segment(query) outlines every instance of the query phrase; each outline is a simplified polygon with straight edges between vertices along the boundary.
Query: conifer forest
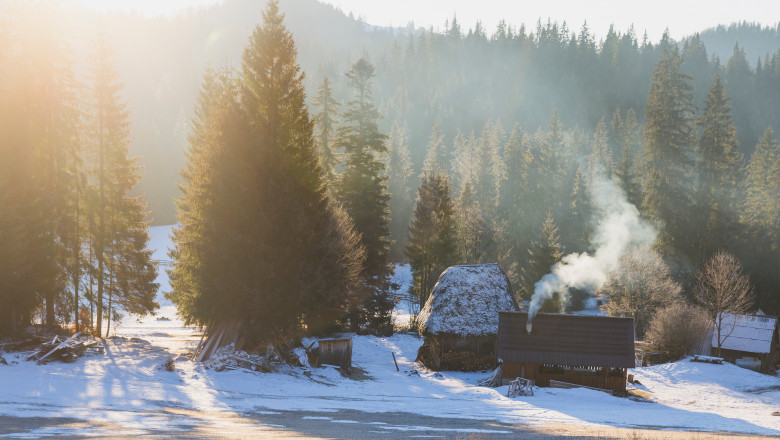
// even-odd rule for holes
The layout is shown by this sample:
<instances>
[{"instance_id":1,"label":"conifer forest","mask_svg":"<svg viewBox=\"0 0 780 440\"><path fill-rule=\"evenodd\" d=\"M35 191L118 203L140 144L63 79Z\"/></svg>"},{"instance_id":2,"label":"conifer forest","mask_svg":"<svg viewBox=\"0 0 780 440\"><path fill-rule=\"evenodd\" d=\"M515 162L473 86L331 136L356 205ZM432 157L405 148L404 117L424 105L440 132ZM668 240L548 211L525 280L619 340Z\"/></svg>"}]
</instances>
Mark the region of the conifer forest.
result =
<instances>
[{"instance_id":1,"label":"conifer forest","mask_svg":"<svg viewBox=\"0 0 780 440\"><path fill-rule=\"evenodd\" d=\"M559 438L686 438L692 433L780 436L780 176L780 23L745 21L734 4L733 20L700 29L647 33L647 22L672 20L672 10L626 27L567 22L557 16L517 17L517 5L501 5L502 18L488 26L458 13L463 2L419 2L442 12L438 25L383 25L341 8L339 0L127 0L0 0L0 437L353 438ZM593 14L610 15L602 4Z\"/></svg>"}]
</instances>

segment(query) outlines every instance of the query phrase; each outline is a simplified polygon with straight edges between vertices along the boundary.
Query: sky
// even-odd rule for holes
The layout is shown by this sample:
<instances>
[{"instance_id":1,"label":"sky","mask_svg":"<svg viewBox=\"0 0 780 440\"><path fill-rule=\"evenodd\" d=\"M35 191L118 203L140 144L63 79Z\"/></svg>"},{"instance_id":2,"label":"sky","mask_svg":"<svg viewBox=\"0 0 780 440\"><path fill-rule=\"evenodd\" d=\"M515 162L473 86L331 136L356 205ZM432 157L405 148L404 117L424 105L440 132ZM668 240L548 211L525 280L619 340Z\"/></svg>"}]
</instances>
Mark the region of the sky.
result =
<instances>
[{"instance_id":1,"label":"sky","mask_svg":"<svg viewBox=\"0 0 780 440\"><path fill-rule=\"evenodd\" d=\"M585 20L589 28L598 38L603 37L612 23L617 31L624 32L633 24L638 39L646 32L651 41L657 41L668 27L672 38L677 39L719 24L728 24L739 21L757 22L766 25L773 25L780 21L780 0L646 0L641 2L621 0L479 0L322 0L373 25L406 27L412 21L415 26L443 30L445 22L455 15L465 32L479 20L490 35L501 19L516 27L524 23L529 30L533 30L538 19L565 21L570 30L578 32ZM137 10L147 16L170 15L188 7L214 4L223 0L76 0L93 9L105 9Z\"/></svg>"}]
</instances>

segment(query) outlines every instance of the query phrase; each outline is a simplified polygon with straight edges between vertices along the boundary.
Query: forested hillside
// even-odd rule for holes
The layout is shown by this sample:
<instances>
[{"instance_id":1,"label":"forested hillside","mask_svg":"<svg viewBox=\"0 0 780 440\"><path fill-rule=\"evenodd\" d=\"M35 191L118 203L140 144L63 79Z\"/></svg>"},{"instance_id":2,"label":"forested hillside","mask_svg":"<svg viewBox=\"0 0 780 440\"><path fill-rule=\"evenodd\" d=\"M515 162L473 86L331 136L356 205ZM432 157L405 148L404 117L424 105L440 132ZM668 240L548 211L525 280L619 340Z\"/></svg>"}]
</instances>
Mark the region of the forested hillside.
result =
<instances>
[{"instance_id":1,"label":"forested hillside","mask_svg":"<svg viewBox=\"0 0 780 440\"><path fill-rule=\"evenodd\" d=\"M616 109L634 109L642 123L651 73L660 53L658 41L650 41L629 29L591 30L584 24L561 24L543 17L536 28L462 29L455 19L443 22L441 29L385 29L367 25L315 0L280 1L287 25L295 37L310 104L324 76L331 80L335 98L343 104L350 96L344 73L363 54L376 65L375 98L383 117L379 126L388 134L394 122L405 125L414 169L421 170L430 133L437 117L448 150L453 150L456 133L480 132L488 120L499 121L507 131L515 122L528 132L544 125L556 108L564 125L591 134L602 117L609 121ZM174 19L145 19L139 15L123 14L106 17L108 33L113 37L130 107L134 116L133 151L141 156L146 171L141 187L150 203L154 224L168 224L174 220L173 199L177 194L174 183L184 162L183 151L200 80L207 65L235 67L239 64L240 48L261 16L261 7L249 0L228 0L218 5L200 10L191 10ZM696 106L701 107L716 70L726 71L741 151L748 156L777 111L780 91L780 47L774 30L744 25L702 32L701 38L680 43L684 60L683 71L694 76ZM762 54L762 68L757 71L755 53ZM712 55L727 52L716 65ZM74 25L75 30L90 26ZM597 39L593 32L606 36Z\"/></svg>"},{"instance_id":2,"label":"forested hillside","mask_svg":"<svg viewBox=\"0 0 780 440\"><path fill-rule=\"evenodd\" d=\"M651 262L658 276L641 285L668 285L681 294L642 307L645 314L703 291L701 269L717 254L734 263L728 271L748 275L759 300L748 308L780 312L780 145L773 130L780 126L780 44L774 45L777 30L743 24L674 41L666 34L657 42L628 29L593 30L541 18L533 29L500 23L496 29L462 29L454 16L437 29L386 29L369 26L315 0L268 2L228 0L170 18L147 19L133 14L98 15L67 8L60 13L49 3L15 3L0 14L0 23L7 23L0 54L0 125L8 136L0 178L0 244L7 249L3 294L35 300L14 305L12 323L29 321L33 312L44 314L47 321L78 319L101 331L103 318L118 317L118 310L152 312L155 264L146 248L147 202L154 224L176 224L171 296L187 321L203 324L237 316L260 333L336 327L392 333L392 263L409 261L419 302L447 265L498 262L508 274L518 300L530 299L550 269L577 260L599 262L597 283L559 285L544 311L580 310L591 293L618 304L616 291L598 291L642 275L639 262ZM653 231L638 242L614 217ZM764 51L759 63L750 61L755 51ZM621 233L620 246L604 250Z\"/></svg>"}]
</instances>

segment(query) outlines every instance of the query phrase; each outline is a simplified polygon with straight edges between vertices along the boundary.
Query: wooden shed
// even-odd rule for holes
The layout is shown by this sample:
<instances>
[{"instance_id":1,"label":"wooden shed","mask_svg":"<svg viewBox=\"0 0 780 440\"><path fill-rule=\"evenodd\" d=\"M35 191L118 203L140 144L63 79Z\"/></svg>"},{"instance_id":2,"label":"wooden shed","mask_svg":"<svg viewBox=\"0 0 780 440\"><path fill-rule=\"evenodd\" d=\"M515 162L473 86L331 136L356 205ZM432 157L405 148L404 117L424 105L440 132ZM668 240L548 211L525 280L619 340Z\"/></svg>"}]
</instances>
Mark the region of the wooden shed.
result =
<instances>
[{"instance_id":1,"label":"wooden shed","mask_svg":"<svg viewBox=\"0 0 780 440\"><path fill-rule=\"evenodd\" d=\"M739 358L751 357L760 362L760 370L764 372L774 372L777 358L777 349L779 341L778 334L777 318L764 315L738 315L726 313L722 315L721 336L721 351L720 356L730 362L735 362ZM714 329L712 337L712 343L713 351L717 350L718 344L718 332Z\"/></svg>"},{"instance_id":2,"label":"wooden shed","mask_svg":"<svg viewBox=\"0 0 780 440\"><path fill-rule=\"evenodd\" d=\"M352 347L352 342L353 334L349 333L345 334L337 334L331 337L318 340L319 348L318 359L319 367L324 364L337 366L346 369L351 367Z\"/></svg>"},{"instance_id":3,"label":"wooden shed","mask_svg":"<svg viewBox=\"0 0 780 440\"><path fill-rule=\"evenodd\" d=\"M500 312L499 317L497 347L498 357L503 360L503 374L505 378L523 377L534 380L537 386L549 386L551 380L621 392L625 392L627 369L635 367L633 318L624 318L541 313L533 318L530 333L526 328L528 313Z\"/></svg>"}]
</instances>

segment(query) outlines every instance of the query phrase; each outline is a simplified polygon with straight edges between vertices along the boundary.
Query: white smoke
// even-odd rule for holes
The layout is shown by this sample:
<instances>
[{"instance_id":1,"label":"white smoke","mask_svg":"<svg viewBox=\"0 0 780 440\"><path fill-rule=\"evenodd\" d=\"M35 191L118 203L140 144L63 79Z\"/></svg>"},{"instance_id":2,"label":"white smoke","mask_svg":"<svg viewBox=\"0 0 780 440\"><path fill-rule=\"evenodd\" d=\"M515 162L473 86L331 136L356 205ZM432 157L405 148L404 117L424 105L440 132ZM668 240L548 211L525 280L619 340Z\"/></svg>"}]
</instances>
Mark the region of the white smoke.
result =
<instances>
[{"instance_id":1,"label":"white smoke","mask_svg":"<svg viewBox=\"0 0 780 440\"><path fill-rule=\"evenodd\" d=\"M593 292L602 286L610 272L615 269L620 255L627 249L637 246L650 245L655 241L657 233L654 228L642 219L636 207L629 202L623 190L613 181L598 176L590 187L590 194L595 210L595 215L600 219L596 222L595 233L591 245L595 250L592 255L585 253L574 253L564 256L561 261L551 267L551 271L535 284L535 289L529 307L527 329L530 333L532 320L544 303L557 292L565 305L568 300L568 290L572 288Z\"/></svg>"}]
</instances>

